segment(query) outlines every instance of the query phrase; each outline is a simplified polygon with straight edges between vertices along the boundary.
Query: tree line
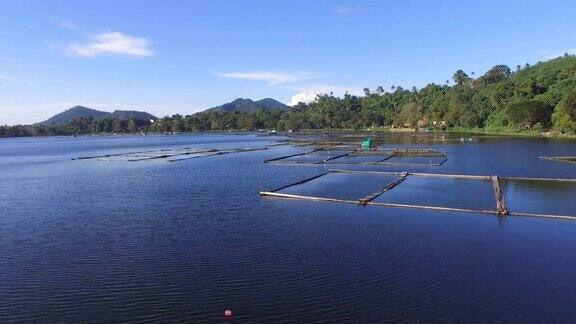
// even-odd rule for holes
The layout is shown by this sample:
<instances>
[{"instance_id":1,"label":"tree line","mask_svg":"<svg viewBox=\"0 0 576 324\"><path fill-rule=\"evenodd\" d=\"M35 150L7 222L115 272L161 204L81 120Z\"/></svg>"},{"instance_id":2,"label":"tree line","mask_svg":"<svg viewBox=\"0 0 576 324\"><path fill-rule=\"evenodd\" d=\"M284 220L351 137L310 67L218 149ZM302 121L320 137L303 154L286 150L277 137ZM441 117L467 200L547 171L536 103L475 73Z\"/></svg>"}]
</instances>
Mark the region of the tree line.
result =
<instances>
[{"instance_id":1,"label":"tree line","mask_svg":"<svg viewBox=\"0 0 576 324\"><path fill-rule=\"evenodd\" d=\"M98 119L80 117L67 124L61 125L28 125L0 126L0 137L40 136L57 135L77 135L88 134L137 133L149 130L150 121L131 117L127 119L128 120L115 117L109 117Z\"/></svg>"},{"instance_id":2,"label":"tree line","mask_svg":"<svg viewBox=\"0 0 576 324\"><path fill-rule=\"evenodd\" d=\"M157 131L170 131L251 130L266 129L289 130L346 129L359 130L383 127L399 127L490 131L495 132L532 132L555 131L561 133L576 133L576 56L567 54L562 57L533 65L517 66L515 70L505 65L497 65L475 79L473 72L469 74L461 70L455 71L451 81L441 84L431 83L420 89L404 89L399 86L393 86L387 91L381 86L373 90L366 88L363 96L345 95L341 98L330 94L320 95L312 103L301 103L285 111L275 110L262 110L254 112L203 112L185 116L176 115L164 118L150 126Z\"/></svg>"},{"instance_id":3,"label":"tree line","mask_svg":"<svg viewBox=\"0 0 576 324\"><path fill-rule=\"evenodd\" d=\"M127 132L148 131L156 132L251 131L263 129L290 130L348 129L358 130L399 127L488 131L493 132L538 132L549 131L572 134L576 133L576 56L566 54L562 57L532 65L519 65L513 70L505 65L496 65L481 76L476 77L473 72L456 71L450 80L442 84L431 83L420 89L405 89L400 86L393 86L386 90L381 86L374 89L365 88L362 97L348 94L338 98L332 94L319 95L313 103L302 103L285 110L260 110L253 112L201 112L185 116L179 115L167 116L152 123L130 124L112 120L78 120L66 126L54 129L36 129L35 132L72 133ZM13 127L0 128L0 136L5 135ZM13 126L26 128L32 126Z\"/></svg>"}]
</instances>

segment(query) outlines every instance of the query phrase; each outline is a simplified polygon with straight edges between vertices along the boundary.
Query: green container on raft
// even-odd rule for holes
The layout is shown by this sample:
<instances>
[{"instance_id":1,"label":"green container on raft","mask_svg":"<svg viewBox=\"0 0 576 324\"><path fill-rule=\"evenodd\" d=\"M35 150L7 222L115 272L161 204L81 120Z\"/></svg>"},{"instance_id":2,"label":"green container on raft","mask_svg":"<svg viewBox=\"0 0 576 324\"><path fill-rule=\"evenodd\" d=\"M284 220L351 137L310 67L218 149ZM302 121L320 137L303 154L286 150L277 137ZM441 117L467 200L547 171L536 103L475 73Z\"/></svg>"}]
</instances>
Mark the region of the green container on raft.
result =
<instances>
[{"instance_id":1,"label":"green container on raft","mask_svg":"<svg viewBox=\"0 0 576 324\"><path fill-rule=\"evenodd\" d=\"M374 144L374 142L372 138L368 137L366 138L364 138L362 142L362 149L364 150L368 150L372 148Z\"/></svg>"}]
</instances>

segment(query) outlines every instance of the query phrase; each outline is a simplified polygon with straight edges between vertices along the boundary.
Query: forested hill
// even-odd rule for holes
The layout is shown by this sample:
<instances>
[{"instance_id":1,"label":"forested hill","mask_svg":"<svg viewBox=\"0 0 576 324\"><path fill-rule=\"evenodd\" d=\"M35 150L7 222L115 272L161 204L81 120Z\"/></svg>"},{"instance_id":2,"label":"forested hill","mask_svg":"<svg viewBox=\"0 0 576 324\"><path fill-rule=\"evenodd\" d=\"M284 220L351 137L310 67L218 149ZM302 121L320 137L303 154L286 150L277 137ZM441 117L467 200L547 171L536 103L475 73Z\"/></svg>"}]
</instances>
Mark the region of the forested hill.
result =
<instances>
[{"instance_id":1,"label":"forested hill","mask_svg":"<svg viewBox=\"0 0 576 324\"><path fill-rule=\"evenodd\" d=\"M88 108L81 106L75 106L60 113L55 115L48 119L44 121L38 123L37 125L63 125L71 122L79 118L89 118L96 119L103 118L109 115L111 113Z\"/></svg>"},{"instance_id":2,"label":"forested hill","mask_svg":"<svg viewBox=\"0 0 576 324\"><path fill-rule=\"evenodd\" d=\"M60 113L44 121L37 124L37 125L52 126L60 126L68 124L80 118L98 120L96 119L109 118L117 118L121 120L127 120L131 118L145 120L156 119L156 117L146 112L122 110L117 110L112 113L88 108L81 106L75 106Z\"/></svg>"},{"instance_id":3,"label":"forested hill","mask_svg":"<svg viewBox=\"0 0 576 324\"><path fill-rule=\"evenodd\" d=\"M458 71L444 84L430 84L420 89L413 88L409 90L394 85L386 91L380 86L374 90L364 89L364 96L359 97L350 95L339 98L329 95L319 96L316 101L308 104L301 103L286 111L259 111L251 113L224 113L209 111L184 117L178 116L163 119L154 125L158 130L177 129L193 131L241 129L246 130L265 128L272 129L365 129L375 127L403 127L442 128L466 130L481 130L497 132L537 132L552 131L560 133L576 133L576 56L567 54L561 57L534 65L518 65L512 69L505 65L496 65L481 76L475 76L473 72Z\"/></svg>"},{"instance_id":4,"label":"forested hill","mask_svg":"<svg viewBox=\"0 0 576 324\"><path fill-rule=\"evenodd\" d=\"M285 109L289 107L276 100L271 98L267 98L257 101L253 101L250 99L237 98L237 99L231 102L215 107L206 110L206 112L254 112L258 110Z\"/></svg>"}]
</instances>

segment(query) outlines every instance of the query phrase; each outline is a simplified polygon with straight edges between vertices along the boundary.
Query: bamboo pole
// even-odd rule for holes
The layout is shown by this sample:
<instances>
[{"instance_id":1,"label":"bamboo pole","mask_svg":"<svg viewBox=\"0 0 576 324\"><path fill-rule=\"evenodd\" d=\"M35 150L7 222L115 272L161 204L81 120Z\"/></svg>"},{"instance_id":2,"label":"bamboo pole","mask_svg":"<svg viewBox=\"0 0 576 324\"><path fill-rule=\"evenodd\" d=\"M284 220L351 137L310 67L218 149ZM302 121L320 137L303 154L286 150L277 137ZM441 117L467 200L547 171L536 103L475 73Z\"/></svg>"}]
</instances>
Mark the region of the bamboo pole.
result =
<instances>
[{"instance_id":1,"label":"bamboo pole","mask_svg":"<svg viewBox=\"0 0 576 324\"><path fill-rule=\"evenodd\" d=\"M479 175L446 174L436 173L431 173L409 172L408 175L412 176L429 177L452 178L459 179L482 180L486 180L491 181L491 176ZM519 177L514 177L498 176L499 180L504 181L547 181L568 182L572 182L576 183L576 179L570 178L541 178ZM346 173L381 174L394 174L398 175L402 173L399 172L381 171L355 170L331 169L332 172ZM313 163L307 163L310 165L314 165ZM340 164L346 164L344 163L337 163Z\"/></svg>"},{"instance_id":2,"label":"bamboo pole","mask_svg":"<svg viewBox=\"0 0 576 324\"><path fill-rule=\"evenodd\" d=\"M169 151L169 149L161 149L157 150L138 151L134 152L126 152L122 153L110 154L95 156L87 156L83 157L71 158L71 160L80 160L91 159L102 158L120 156L135 154L147 153L156 152Z\"/></svg>"},{"instance_id":3,"label":"bamboo pole","mask_svg":"<svg viewBox=\"0 0 576 324\"><path fill-rule=\"evenodd\" d=\"M501 180L508 181L540 181L561 182L572 182L576 183L576 179L572 178L541 178L521 177L506 177L502 176L498 178Z\"/></svg>"},{"instance_id":4,"label":"bamboo pole","mask_svg":"<svg viewBox=\"0 0 576 324\"><path fill-rule=\"evenodd\" d=\"M351 173L366 174L385 175L400 175L404 172L381 171L373 171L353 170L334 169L330 169L331 172L336 173Z\"/></svg>"},{"instance_id":5,"label":"bamboo pole","mask_svg":"<svg viewBox=\"0 0 576 324\"><path fill-rule=\"evenodd\" d=\"M316 179L324 176L332 172L333 171L329 170L328 171L315 176L310 177L303 180L298 181L275 189L268 192L276 192L293 186L302 184Z\"/></svg>"},{"instance_id":6,"label":"bamboo pole","mask_svg":"<svg viewBox=\"0 0 576 324\"><path fill-rule=\"evenodd\" d=\"M537 218L545 218L563 220L576 220L576 216L560 215L545 214L535 213L515 212L510 212L509 215L514 216L532 217Z\"/></svg>"},{"instance_id":7,"label":"bamboo pole","mask_svg":"<svg viewBox=\"0 0 576 324\"><path fill-rule=\"evenodd\" d=\"M373 166L374 165L392 165L407 166L422 167L435 166L439 166L442 164L438 163L411 163L393 162L389 162L383 161L385 162L374 162Z\"/></svg>"},{"instance_id":8,"label":"bamboo pole","mask_svg":"<svg viewBox=\"0 0 576 324\"><path fill-rule=\"evenodd\" d=\"M199 154L213 152L219 151L215 149L210 149L212 150L198 151L193 151L174 154L166 154L149 157L132 159L126 160L129 162L133 162L150 160L159 159L165 159L177 156L190 155L195 154Z\"/></svg>"},{"instance_id":9,"label":"bamboo pole","mask_svg":"<svg viewBox=\"0 0 576 324\"><path fill-rule=\"evenodd\" d=\"M323 165L321 164L317 164L313 162L303 161L293 161L287 160L289 161L276 161L266 162L266 163L278 165L298 165L303 166L301 165L308 166L314 166Z\"/></svg>"},{"instance_id":10,"label":"bamboo pole","mask_svg":"<svg viewBox=\"0 0 576 324\"><path fill-rule=\"evenodd\" d=\"M408 175L408 174L409 173L405 172L400 175L400 177L389 183L381 189L358 200L360 204L365 205L384 193L390 190L391 190L404 181Z\"/></svg>"},{"instance_id":11,"label":"bamboo pole","mask_svg":"<svg viewBox=\"0 0 576 324\"><path fill-rule=\"evenodd\" d=\"M455 178L461 179L482 180L491 180L490 176L468 175L443 174L433 173L426 173L410 172L407 174L411 176L432 177ZM333 172L350 173L355 173L378 174L402 174L398 172L378 171L374 171L352 170L344 170L334 169Z\"/></svg>"},{"instance_id":12,"label":"bamboo pole","mask_svg":"<svg viewBox=\"0 0 576 324\"><path fill-rule=\"evenodd\" d=\"M212 153L207 154L203 155L186 158L180 159L170 160L166 160L169 162L174 162L192 159L206 157L217 155L222 155L235 153L239 153L257 151L266 150L269 148L265 147L263 148L243 148L239 149L223 150L218 150Z\"/></svg>"},{"instance_id":13,"label":"bamboo pole","mask_svg":"<svg viewBox=\"0 0 576 324\"><path fill-rule=\"evenodd\" d=\"M277 160L275 161L269 161L264 163L291 165L307 165L307 166L323 164L327 165L355 165L378 166L392 165L403 166L424 167L428 167L432 166L434 167L442 165L439 163L434 164L424 163L414 163L380 162L363 162L343 161L339 162L335 161L329 161L325 163L322 163L322 161L311 162L305 161L292 161L288 160L288 161Z\"/></svg>"},{"instance_id":14,"label":"bamboo pole","mask_svg":"<svg viewBox=\"0 0 576 324\"><path fill-rule=\"evenodd\" d=\"M496 210L499 216L505 216L509 214L504 198L502 190L501 191L499 180L497 175L493 175L491 178L494 190L495 197L496 201Z\"/></svg>"},{"instance_id":15,"label":"bamboo pole","mask_svg":"<svg viewBox=\"0 0 576 324\"><path fill-rule=\"evenodd\" d=\"M317 161L313 163L315 164L319 164L336 159L350 155L353 152L348 152L343 154L334 156L327 159L321 160L323 161Z\"/></svg>"},{"instance_id":16,"label":"bamboo pole","mask_svg":"<svg viewBox=\"0 0 576 324\"><path fill-rule=\"evenodd\" d=\"M298 195L288 194L273 192L266 191L264 192L260 192L261 197L262 196L269 196L285 198L293 199L308 200L312 201L333 202L353 204L357 204L359 202L352 200L347 200L332 198L320 197L310 196Z\"/></svg>"},{"instance_id":17,"label":"bamboo pole","mask_svg":"<svg viewBox=\"0 0 576 324\"><path fill-rule=\"evenodd\" d=\"M409 155L411 154L425 156L429 155L432 156L443 156L447 154L444 152L439 152L435 149L425 150L413 149L406 151L407 150L389 149L376 149L374 150L367 150L369 151L361 150L363 151L358 150L355 154L360 155L373 155L388 154L393 153L397 155Z\"/></svg>"},{"instance_id":18,"label":"bamboo pole","mask_svg":"<svg viewBox=\"0 0 576 324\"><path fill-rule=\"evenodd\" d=\"M158 159L165 159L170 162L193 159L203 157L211 156L216 155L220 155L234 153L248 152L255 151L266 150L269 148L265 147L263 148L246 148L221 150L215 149L211 149L195 151L190 151L181 153L173 154L166 154L142 158L130 159L126 161L130 162L134 162L151 160ZM195 154L204 154L204 155L196 156L188 158L179 159L173 160L167 160L170 158L180 156L192 155ZM206 154L203 153L210 153Z\"/></svg>"},{"instance_id":19,"label":"bamboo pole","mask_svg":"<svg viewBox=\"0 0 576 324\"><path fill-rule=\"evenodd\" d=\"M395 154L391 154L393 155L389 155L378 161L376 162L381 163L395 156Z\"/></svg>"},{"instance_id":20,"label":"bamboo pole","mask_svg":"<svg viewBox=\"0 0 576 324\"><path fill-rule=\"evenodd\" d=\"M264 163L268 163L272 162L289 158L293 157L300 156L312 153L319 151L324 150L323 148L318 148L320 149L315 149L311 151L285 156L280 157L266 160L264 160Z\"/></svg>"},{"instance_id":21,"label":"bamboo pole","mask_svg":"<svg viewBox=\"0 0 576 324\"><path fill-rule=\"evenodd\" d=\"M381 206L386 207L405 208L420 209L440 211L446 211L461 212L474 213L493 214L497 213L493 210L489 210L469 209L461 208L443 207L433 206L421 205L401 204L391 203L375 202L371 202L367 205Z\"/></svg>"},{"instance_id":22,"label":"bamboo pole","mask_svg":"<svg viewBox=\"0 0 576 324\"><path fill-rule=\"evenodd\" d=\"M549 160L554 161L567 163L571 163L576 164L576 161L566 160L569 159L576 159L576 157L574 156L562 156L548 157L540 156L539 159Z\"/></svg>"},{"instance_id":23,"label":"bamboo pole","mask_svg":"<svg viewBox=\"0 0 576 324\"><path fill-rule=\"evenodd\" d=\"M217 152L215 152L202 155L198 156L189 157L180 159L174 159L172 160L168 159L165 161L172 162L176 162L186 160L194 159L199 158L212 156L226 154L219 151Z\"/></svg>"}]
</instances>

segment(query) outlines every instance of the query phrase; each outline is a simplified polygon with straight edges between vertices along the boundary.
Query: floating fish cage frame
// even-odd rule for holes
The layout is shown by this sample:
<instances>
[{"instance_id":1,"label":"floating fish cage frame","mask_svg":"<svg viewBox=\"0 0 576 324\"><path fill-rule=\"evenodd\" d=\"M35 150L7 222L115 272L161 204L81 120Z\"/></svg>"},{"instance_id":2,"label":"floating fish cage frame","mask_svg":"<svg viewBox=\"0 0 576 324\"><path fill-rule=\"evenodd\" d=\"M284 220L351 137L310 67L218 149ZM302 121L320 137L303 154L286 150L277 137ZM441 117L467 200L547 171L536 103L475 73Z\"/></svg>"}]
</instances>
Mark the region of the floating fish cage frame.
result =
<instances>
[{"instance_id":1,"label":"floating fish cage frame","mask_svg":"<svg viewBox=\"0 0 576 324\"><path fill-rule=\"evenodd\" d=\"M259 192L261 196L276 197L280 198L324 202L329 202L351 204L363 206L376 206L385 207L418 209L440 211L475 213L496 215L500 217L509 216L519 216L567 220L576 220L576 215L564 215L537 213L531 213L516 211L510 211L507 206L503 192L501 188L501 183L509 181L543 181L572 183L576 185L576 179L532 178L491 176L442 174L426 173L401 172L368 171L346 170L336 170L332 169L328 171L315 176L298 181L272 190ZM421 177L440 178L463 179L470 180L487 181L492 183L495 201L494 209L484 209L460 208L425 205L379 202L373 201L378 197L395 188L402 185L409 177ZM341 173L375 175L392 175L396 177L395 179L381 187L377 191L365 194L362 198L356 199L342 199L310 195L299 195L280 192L280 191L312 181L335 173Z\"/></svg>"},{"instance_id":2,"label":"floating fish cage frame","mask_svg":"<svg viewBox=\"0 0 576 324\"><path fill-rule=\"evenodd\" d=\"M433 149L384 149L364 150L352 149L344 150L343 153L333 155L323 159L323 153L329 153L335 151L332 146L331 148L319 148L309 151L280 157L266 160L263 163L287 164L294 165L321 165L325 164L348 165L373 165L371 166L386 165L417 166L442 166L447 160L447 154ZM403 157L429 157L439 159L435 161L430 160L428 163L397 162L394 160ZM349 157L382 157L373 161L345 161L342 159ZM315 161L292 159L298 157L308 157L311 156L319 156Z\"/></svg>"},{"instance_id":3,"label":"floating fish cage frame","mask_svg":"<svg viewBox=\"0 0 576 324\"><path fill-rule=\"evenodd\" d=\"M541 156L540 159L562 162L567 163L571 163L576 164L576 156L550 156L552 157L545 156Z\"/></svg>"},{"instance_id":4,"label":"floating fish cage frame","mask_svg":"<svg viewBox=\"0 0 576 324\"><path fill-rule=\"evenodd\" d=\"M223 149L203 149L191 148L169 149L165 149L141 151L129 152L91 156L72 158L72 160L87 160L110 161L122 161L133 162L157 160L161 160L169 162L174 162L211 156L228 154L246 152L266 150L268 147L262 148L245 148Z\"/></svg>"}]
</instances>

